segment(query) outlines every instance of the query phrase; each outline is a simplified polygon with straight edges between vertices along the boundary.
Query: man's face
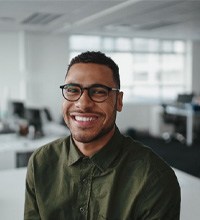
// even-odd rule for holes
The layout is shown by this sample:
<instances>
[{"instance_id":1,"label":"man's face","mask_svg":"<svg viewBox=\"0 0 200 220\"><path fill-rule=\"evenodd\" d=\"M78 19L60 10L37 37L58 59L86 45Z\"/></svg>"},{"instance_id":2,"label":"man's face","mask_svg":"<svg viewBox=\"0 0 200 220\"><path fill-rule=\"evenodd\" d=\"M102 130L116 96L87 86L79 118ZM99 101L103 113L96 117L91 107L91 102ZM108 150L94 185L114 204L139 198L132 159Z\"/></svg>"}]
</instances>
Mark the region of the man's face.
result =
<instances>
[{"instance_id":1,"label":"man's face","mask_svg":"<svg viewBox=\"0 0 200 220\"><path fill-rule=\"evenodd\" d=\"M88 95L88 91L85 89L82 95L79 100L72 102L68 101L64 99L63 104L63 114L65 122L70 130L73 138L78 142L87 143L100 139L102 136L106 135L113 130L115 122L116 116L116 112L122 110L122 92L110 91L107 99L103 102L99 103L92 101ZM95 84L101 84L113 88L117 88L117 86L113 79L113 75L112 70L108 67L104 65L95 64L89 63L79 63L73 65L70 69L65 80L65 84L73 83L81 85L83 87L88 87Z\"/></svg>"}]
</instances>

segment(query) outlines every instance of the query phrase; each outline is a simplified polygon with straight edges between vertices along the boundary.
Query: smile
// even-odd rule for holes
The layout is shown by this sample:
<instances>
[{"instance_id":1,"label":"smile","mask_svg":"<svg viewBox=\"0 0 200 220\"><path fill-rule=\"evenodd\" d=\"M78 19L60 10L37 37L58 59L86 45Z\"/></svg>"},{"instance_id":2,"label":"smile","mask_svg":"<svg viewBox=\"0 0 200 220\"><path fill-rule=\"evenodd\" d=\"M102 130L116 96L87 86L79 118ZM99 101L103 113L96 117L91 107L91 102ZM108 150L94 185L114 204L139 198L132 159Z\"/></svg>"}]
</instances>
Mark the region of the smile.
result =
<instances>
[{"instance_id":1,"label":"smile","mask_svg":"<svg viewBox=\"0 0 200 220\"><path fill-rule=\"evenodd\" d=\"M78 121L86 122L93 121L97 118L93 117L87 117L75 116L75 120Z\"/></svg>"}]
</instances>

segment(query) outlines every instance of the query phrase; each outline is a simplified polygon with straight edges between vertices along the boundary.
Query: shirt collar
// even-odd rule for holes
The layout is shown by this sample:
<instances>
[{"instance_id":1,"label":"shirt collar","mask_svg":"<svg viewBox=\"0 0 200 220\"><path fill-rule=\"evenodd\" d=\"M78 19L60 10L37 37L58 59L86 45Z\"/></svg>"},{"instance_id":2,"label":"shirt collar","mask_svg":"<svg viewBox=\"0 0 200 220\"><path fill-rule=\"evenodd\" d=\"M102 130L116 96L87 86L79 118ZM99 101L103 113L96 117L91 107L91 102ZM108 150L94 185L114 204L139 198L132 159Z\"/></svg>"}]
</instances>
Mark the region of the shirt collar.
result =
<instances>
[{"instance_id":1,"label":"shirt collar","mask_svg":"<svg viewBox=\"0 0 200 220\"><path fill-rule=\"evenodd\" d=\"M90 158L93 163L102 171L105 171L118 155L121 149L123 139L123 135L122 135L117 127L116 126L114 134L107 144L99 151ZM74 164L80 160L81 159L85 157L77 148L74 143L72 139L72 137L70 137L70 148L69 153L68 166L70 166Z\"/></svg>"},{"instance_id":2,"label":"shirt collar","mask_svg":"<svg viewBox=\"0 0 200 220\"><path fill-rule=\"evenodd\" d=\"M123 136L120 132L118 128L116 127L114 134L108 143L99 151L91 157L91 159L96 166L102 171L105 171L115 159L117 157L121 150L123 138Z\"/></svg>"},{"instance_id":3,"label":"shirt collar","mask_svg":"<svg viewBox=\"0 0 200 220\"><path fill-rule=\"evenodd\" d=\"M99 151L90 158L91 160L101 171L105 171L118 155L121 149L122 144L121 144L123 140L123 136L120 132L118 128L116 127L114 134L107 144ZM77 148L74 143L72 139L72 137L70 137L70 148L69 153L68 166L70 166L74 164L80 160L80 159L85 157Z\"/></svg>"},{"instance_id":4,"label":"shirt collar","mask_svg":"<svg viewBox=\"0 0 200 220\"><path fill-rule=\"evenodd\" d=\"M70 166L74 164L82 158L85 156L78 150L73 141L71 135L70 137L70 144L69 155L68 162L68 166Z\"/></svg>"}]
</instances>

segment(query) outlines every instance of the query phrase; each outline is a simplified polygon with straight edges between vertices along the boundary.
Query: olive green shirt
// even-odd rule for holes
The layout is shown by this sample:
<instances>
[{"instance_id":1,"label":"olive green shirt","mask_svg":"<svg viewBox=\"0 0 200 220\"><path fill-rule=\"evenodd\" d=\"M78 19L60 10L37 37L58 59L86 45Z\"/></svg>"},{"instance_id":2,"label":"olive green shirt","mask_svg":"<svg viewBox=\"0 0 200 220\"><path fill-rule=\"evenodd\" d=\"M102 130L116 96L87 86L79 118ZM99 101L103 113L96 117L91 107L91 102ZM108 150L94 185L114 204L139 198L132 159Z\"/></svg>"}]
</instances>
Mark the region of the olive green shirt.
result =
<instances>
[{"instance_id":1,"label":"olive green shirt","mask_svg":"<svg viewBox=\"0 0 200 220\"><path fill-rule=\"evenodd\" d=\"M123 136L117 128L115 133L107 145L90 158L85 156L80 153L74 144L70 136L50 143L36 150L32 155L29 161L26 180L26 192L24 220L36 220L40 219L45 220L112 220L178 220L180 212L180 188L173 170L148 148L128 137Z\"/></svg>"}]
</instances>

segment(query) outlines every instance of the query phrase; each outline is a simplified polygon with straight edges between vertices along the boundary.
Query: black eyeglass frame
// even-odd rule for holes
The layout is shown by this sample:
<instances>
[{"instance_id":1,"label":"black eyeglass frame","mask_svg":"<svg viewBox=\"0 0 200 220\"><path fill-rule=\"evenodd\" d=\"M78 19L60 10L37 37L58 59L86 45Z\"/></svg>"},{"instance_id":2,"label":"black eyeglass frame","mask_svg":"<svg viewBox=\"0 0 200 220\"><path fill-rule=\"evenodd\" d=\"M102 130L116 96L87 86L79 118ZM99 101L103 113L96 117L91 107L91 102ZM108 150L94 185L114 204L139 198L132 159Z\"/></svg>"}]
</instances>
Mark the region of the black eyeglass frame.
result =
<instances>
[{"instance_id":1,"label":"black eyeglass frame","mask_svg":"<svg viewBox=\"0 0 200 220\"><path fill-rule=\"evenodd\" d=\"M78 101L82 95L85 89L86 90L88 91L88 95L91 100L98 103L104 102L108 97L108 95L107 96L104 100L100 101L93 100L93 97L92 99L90 89L97 87L99 87L104 88L108 90L108 94L109 94L110 91L119 91L119 89L106 86L106 85L99 84L95 84L91 86L87 87L81 87L81 85L80 84L70 83L69 84L65 84L60 86L60 89L62 89L62 94L64 98L68 101L73 102ZM65 90L63 89L67 86L75 86L79 87L81 91L80 95L77 99L73 100L70 100L66 98L63 91Z\"/></svg>"}]
</instances>

